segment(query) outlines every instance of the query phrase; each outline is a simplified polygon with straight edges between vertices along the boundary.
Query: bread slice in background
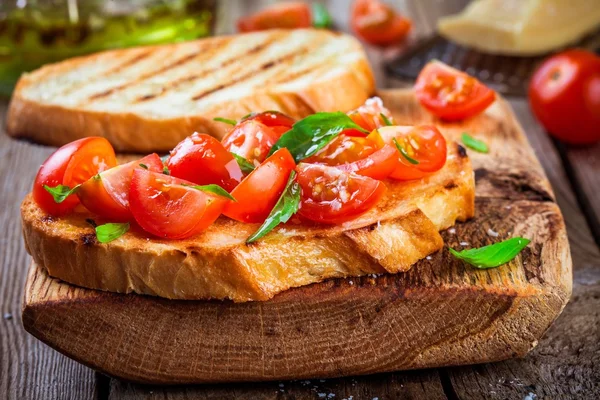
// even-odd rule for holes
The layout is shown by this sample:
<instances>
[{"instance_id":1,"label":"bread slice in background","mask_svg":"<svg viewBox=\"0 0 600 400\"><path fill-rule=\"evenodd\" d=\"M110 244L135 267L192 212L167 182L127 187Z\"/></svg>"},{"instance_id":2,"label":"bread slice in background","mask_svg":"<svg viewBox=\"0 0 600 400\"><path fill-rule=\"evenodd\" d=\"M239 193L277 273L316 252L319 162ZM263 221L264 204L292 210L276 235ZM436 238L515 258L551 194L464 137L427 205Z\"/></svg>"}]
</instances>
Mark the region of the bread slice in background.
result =
<instances>
[{"instance_id":1,"label":"bread slice in background","mask_svg":"<svg viewBox=\"0 0 600 400\"><path fill-rule=\"evenodd\" d=\"M212 38L176 44L108 51L48 65L21 77L13 94L7 118L7 132L14 137L25 137L41 143L58 146L86 136L105 136L118 151L143 153L170 150L181 140L195 131L203 132L221 138L230 126L212 120L216 117L238 119L252 111L279 110L295 118L301 118L318 111L348 111L361 105L375 90L374 78L361 45L353 37L324 30L302 29L298 30L277 30Z\"/></svg>"}]
</instances>

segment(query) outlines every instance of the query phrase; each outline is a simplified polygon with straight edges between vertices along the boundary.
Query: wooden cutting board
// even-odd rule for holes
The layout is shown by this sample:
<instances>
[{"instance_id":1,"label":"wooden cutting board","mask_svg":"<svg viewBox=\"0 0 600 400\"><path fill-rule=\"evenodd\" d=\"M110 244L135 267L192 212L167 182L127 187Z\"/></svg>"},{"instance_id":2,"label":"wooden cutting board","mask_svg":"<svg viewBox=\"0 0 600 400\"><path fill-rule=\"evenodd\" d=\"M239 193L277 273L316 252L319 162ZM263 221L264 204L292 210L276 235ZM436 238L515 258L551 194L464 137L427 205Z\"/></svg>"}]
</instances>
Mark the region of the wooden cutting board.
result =
<instances>
[{"instance_id":1,"label":"wooden cutting board","mask_svg":"<svg viewBox=\"0 0 600 400\"><path fill-rule=\"evenodd\" d=\"M491 150L488 155L469 151L476 177L476 218L466 223L461 223L443 233L445 243L452 248L478 247L518 235L533 241L515 260L497 269L477 270L455 259L444 249L419 262L408 273L334 280L286 291L269 301L238 304L218 301L175 301L131 294L125 295L78 288L49 277L41 268L32 263L27 280L23 309L23 323L26 330L50 346L76 360L112 376L139 382L163 384L325 378L400 370L487 362L522 356L531 350L568 301L572 287L571 260L564 222L544 173L507 103L500 99L482 115L460 124L438 122L422 109L408 90L393 90L379 93L400 124L437 123L448 138L459 138L464 131L487 142Z\"/></svg>"}]
</instances>

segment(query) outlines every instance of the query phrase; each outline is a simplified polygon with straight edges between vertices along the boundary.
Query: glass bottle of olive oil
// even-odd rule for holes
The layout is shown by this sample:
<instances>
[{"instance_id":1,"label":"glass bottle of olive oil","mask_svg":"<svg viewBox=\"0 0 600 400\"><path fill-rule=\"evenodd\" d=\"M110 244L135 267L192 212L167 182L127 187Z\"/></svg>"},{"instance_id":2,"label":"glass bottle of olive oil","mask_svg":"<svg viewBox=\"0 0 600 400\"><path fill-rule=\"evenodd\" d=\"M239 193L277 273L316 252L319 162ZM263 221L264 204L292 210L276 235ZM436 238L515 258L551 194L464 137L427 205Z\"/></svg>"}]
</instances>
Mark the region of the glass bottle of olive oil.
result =
<instances>
[{"instance_id":1,"label":"glass bottle of olive oil","mask_svg":"<svg viewBox=\"0 0 600 400\"><path fill-rule=\"evenodd\" d=\"M188 40L208 36L213 31L216 0L0 0L0 94L9 95L22 72L32 70L44 64L75 56L112 48L119 48L141 45L167 43Z\"/></svg>"}]
</instances>

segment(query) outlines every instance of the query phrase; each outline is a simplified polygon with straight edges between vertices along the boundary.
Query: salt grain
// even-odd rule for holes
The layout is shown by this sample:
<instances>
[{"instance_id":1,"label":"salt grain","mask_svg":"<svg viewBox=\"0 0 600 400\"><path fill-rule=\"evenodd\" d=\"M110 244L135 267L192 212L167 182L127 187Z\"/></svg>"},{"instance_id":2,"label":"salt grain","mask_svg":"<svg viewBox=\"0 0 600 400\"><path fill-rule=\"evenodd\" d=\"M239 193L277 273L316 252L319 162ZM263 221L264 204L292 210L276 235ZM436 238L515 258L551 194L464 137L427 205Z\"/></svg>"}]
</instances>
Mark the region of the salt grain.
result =
<instances>
[{"instance_id":1,"label":"salt grain","mask_svg":"<svg viewBox=\"0 0 600 400\"><path fill-rule=\"evenodd\" d=\"M428 260L432 260L432 257L431 256L427 256L426 259Z\"/></svg>"},{"instance_id":2,"label":"salt grain","mask_svg":"<svg viewBox=\"0 0 600 400\"><path fill-rule=\"evenodd\" d=\"M456 232L455 228L451 228L447 230L449 231L448 232L451 234L455 234Z\"/></svg>"},{"instance_id":3,"label":"salt grain","mask_svg":"<svg viewBox=\"0 0 600 400\"><path fill-rule=\"evenodd\" d=\"M11 320L13 317L11 313L5 313L4 315L4 319L7 320Z\"/></svg>"},{"instance_id":4,"label":"salt grain","mask_svg":"<svg viewBox=\"0 0 600 400\"><path fill-rule=\"evenodd\" d=\"M490 236L494 237L498 237L499 235L499 233L495 231L490 228L488 228L487 233Z\"/></svg>"},{"instance_id":5,"label":"salt grain","mask_svg":"<svg viewBox=\"0 0 600 400\"><path fill-rule=\"evenodd\" d=\"M469 244L469 243L464 241L459 243L461 244L459 245L464 246L468 246Z\"/></svg>"}]
</instances>

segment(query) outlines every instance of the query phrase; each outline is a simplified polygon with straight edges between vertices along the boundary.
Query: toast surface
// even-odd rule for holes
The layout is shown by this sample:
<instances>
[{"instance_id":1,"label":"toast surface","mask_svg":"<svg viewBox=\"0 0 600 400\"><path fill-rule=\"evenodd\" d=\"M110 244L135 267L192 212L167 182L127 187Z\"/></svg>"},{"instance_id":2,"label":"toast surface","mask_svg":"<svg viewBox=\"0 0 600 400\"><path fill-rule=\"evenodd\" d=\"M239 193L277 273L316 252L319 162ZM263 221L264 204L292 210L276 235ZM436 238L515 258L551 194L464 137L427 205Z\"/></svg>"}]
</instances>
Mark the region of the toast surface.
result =
<instances>
[{"instance_id":1,"label":"toast surface","mask_svg":"<svg viewBox=\"0 0 600 400\"><path fill-rule=\"evenodd\" d=\"M360 43L353 37L324 30L303 29L299 30L278 30L212 38L176 44L108 51L48 65L21 77L14 92L7 118L7 132L12 136L29 138L39 142L58 146L86 136L102 136L107 138L118 151L136 152L167 151L192 132L199 131L221 138L230 126L212 119L216 117L239 119L252 111L277 110L299 119L318 111L348 111L361 105L375 90L374 78Z\"/></svg>"},{"instance_id":2,"label":"toast surface","mask_svg":"<svg viewBox=\"0 0 600 400\"><path fill-rule=\"evenodd\" d=\"M35 203L30 194L25 198L21 210L26 247L36 263L48 271L49 275L80 286L123 293L133 292L175 299L230 299L237 302L268 299L289 288L306 285L331 278L407 271L417 261L440 249L444 245L439 231L452 226L457 220L464 221L474 215L474 178L470 162L463 148L449 141L448 160L443 169L421 180L408 182L386 181L388 192L376 207L357 219L341 225L329 226L311 224L294 219L279 227L259 241L249 245L244 242L261 224L244 224L222 217L204 232L190 239L169 241L150 238L143 232L134 228L115 241L105 244L98 243L92 226L88 220L94 217L83 209L63 218L54 218L44 213ZM98 224L110 221L95 220Z\"/></svg>"}]
</instances>

